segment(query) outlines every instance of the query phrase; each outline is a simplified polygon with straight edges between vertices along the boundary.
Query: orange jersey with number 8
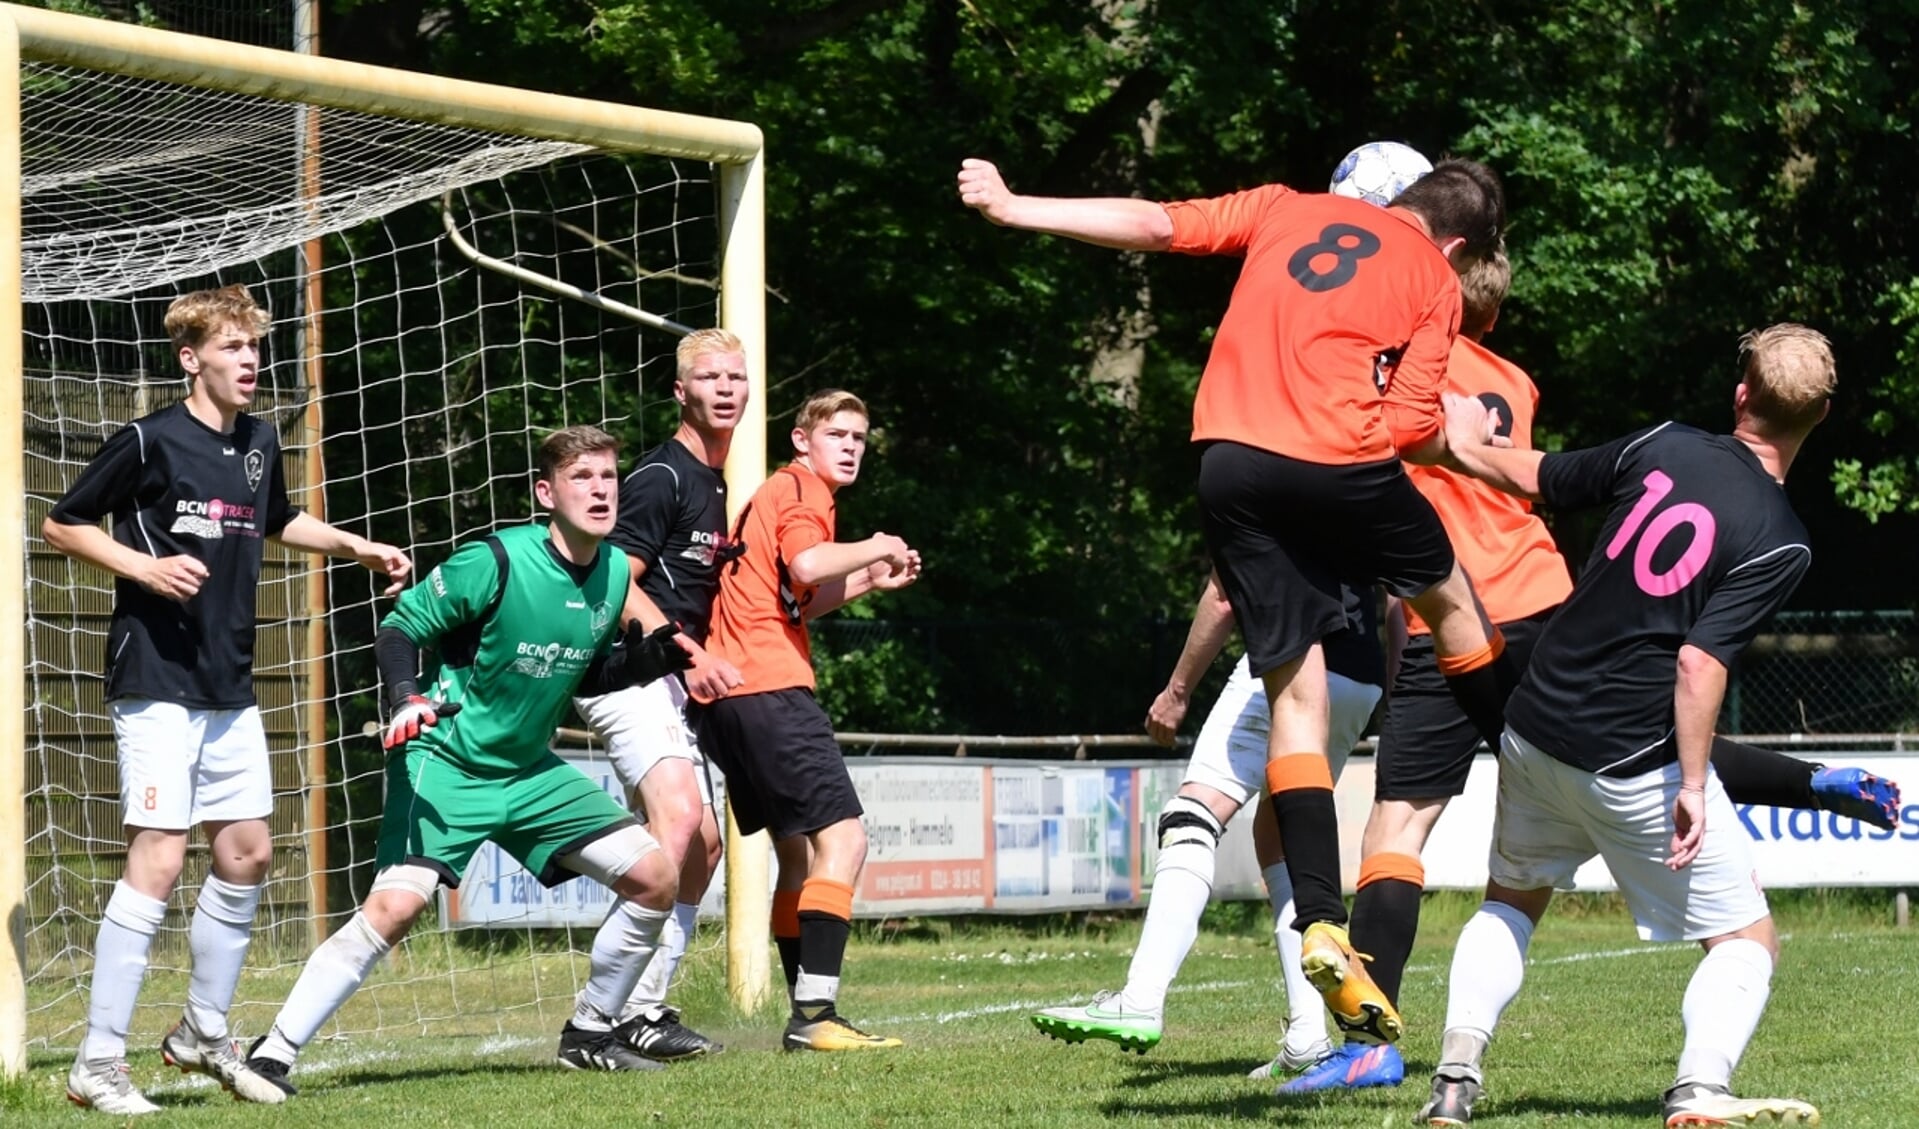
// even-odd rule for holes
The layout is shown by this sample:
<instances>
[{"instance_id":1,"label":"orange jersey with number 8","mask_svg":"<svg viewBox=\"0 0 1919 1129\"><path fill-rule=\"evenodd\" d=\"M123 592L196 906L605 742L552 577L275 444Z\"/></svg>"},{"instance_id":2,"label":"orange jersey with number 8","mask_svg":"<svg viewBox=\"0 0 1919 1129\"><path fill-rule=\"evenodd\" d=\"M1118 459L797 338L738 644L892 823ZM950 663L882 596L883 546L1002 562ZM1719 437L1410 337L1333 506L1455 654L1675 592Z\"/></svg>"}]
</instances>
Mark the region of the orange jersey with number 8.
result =
<instances>
[{"instance_id":1,"label":"orange jersey with number 8","mask_svg":"<svg viewBox=\"0 0 1919 1129\"><path fill-rule=\"evenodd\" d=\"M1228 440L1313 463L1340 465L1381 461L1432 438L1442 427L1441 389L1462 306L1457 278L1449 262L1408 213L1332 195L1298 193L1281 185L1269 185L1244 192L1164 205L1174 224L1171 250L1184 253L1243 255L1245 264L1215 338L1194 405L1194 441Z\"/></svg>"}]
</instances>

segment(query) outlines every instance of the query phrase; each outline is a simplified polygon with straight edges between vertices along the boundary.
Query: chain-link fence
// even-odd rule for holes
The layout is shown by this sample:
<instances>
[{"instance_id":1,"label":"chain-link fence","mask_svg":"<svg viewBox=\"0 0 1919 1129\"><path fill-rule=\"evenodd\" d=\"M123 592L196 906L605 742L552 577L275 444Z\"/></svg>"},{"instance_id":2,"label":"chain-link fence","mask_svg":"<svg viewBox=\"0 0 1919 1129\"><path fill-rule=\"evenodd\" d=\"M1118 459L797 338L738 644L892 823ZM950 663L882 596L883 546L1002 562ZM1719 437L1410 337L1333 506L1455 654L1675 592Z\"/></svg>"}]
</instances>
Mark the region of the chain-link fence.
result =
<instances>
[{"instance_id":1,"label":"chain-link fence","mask_svg":"<svg viewBox=\"0 0 1919 1129\"><path fill-rule=\"evenodd\" d=\"M1136 732L1177 657L1188 625L1182 620L1139 620L1090 623L1051 621L893 621L835 617L812 624L823 698L840 729L894 733L1039 734ZM1732 674L1722 726L1728 733L1821 735L1919 732L1919 625L1911 611L1784 612L1756 639ZM1226 665L1218 662L1195 694L1187 731L1193 731L1225 675Z\"/></svg>"}]
</instances>

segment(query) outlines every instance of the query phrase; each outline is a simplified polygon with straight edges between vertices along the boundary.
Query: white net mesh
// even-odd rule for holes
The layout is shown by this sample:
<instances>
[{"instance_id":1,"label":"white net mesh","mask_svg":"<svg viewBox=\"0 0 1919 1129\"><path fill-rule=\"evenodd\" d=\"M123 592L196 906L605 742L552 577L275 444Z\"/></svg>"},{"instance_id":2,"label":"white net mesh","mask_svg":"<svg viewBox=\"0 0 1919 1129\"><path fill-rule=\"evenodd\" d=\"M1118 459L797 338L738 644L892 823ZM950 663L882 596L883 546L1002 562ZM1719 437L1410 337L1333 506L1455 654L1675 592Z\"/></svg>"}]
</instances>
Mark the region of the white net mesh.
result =
<instances>
[{"instance_id":1,"label":"white net mesh","mask_svg":"<svg viewBox=\"0 0 1919 1129\"><path fill-rule=\"evenodd\" d=\"M29 1046L66 1049L79 1041L98 915L124 862L113 740L103 700L104 644L113 597L107 576L63 558L37 538L41 520L107 434L185 393L160 322L174 295L207 286L244 282L275 315L253 412L279 425L296 501L346 529L409 547L422 571L445 558L454 543L532 516L531 452L549 428L585 421L609 427L633 455L669 430L673 338L476 267L443 236L445 213L478 252L693 326L717 320L715 194L709 165L600 155L576 147L201 91L61 68L31 67L24 79L29 704L28 708ZM364 569L338 562L324 575L270 546L259 597L255 681L273 755L275 857L234 1019L238 1031L263 1033L311 946L366 894L381 804L382 752L361 730L376 714L372 633L389 605ZM568 1010L590 934L455 934L429 918L330 1030L419 1034L545 1031ZM188 958L184 927L207 862L197 835L134 1019L133 1046L150 1044L179 1013ZM328 610L313 641L307 609L322 597Z\"/></svg>"}]
</instances>

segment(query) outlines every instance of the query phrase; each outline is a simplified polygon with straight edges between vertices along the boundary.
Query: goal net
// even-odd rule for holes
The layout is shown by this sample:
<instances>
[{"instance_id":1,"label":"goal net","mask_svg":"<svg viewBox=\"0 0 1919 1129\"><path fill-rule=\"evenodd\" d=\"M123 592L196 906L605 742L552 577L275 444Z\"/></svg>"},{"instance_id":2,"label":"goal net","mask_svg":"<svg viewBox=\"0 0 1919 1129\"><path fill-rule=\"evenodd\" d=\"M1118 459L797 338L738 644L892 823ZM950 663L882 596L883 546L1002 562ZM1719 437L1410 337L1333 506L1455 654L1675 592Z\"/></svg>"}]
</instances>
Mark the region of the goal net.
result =
<instances>
[{"instance_id":1,"label":"goal net","mask_svg":"<svg viewBox=\"0 0 1919 1129\"><path fill-rule=\"evenodd\" d=\"M265 87L244 77L208 89L52 61L21 64L21 292L26 658L24 843L26 901L27 1046L55 1052L76 1046L83 1031L94 933L125 856L114 745L102 691L112 580L51 550L38 535L42 519L108 434L186 393L161 322L170 299L189 290L241 282L273 313L253 412L279 428L294 502L348 530L409 548L422 575L461 541L533 517L532 453L549 429L580 422L608 427L631 455L671 434L674 331L742 320L722 308L722 267L744 253L726 243L729 167L697 158L683 139L658 156L580 138L474 128L471 108L412 103L405 118L354 108L335 83L320 104L237 92ZM233 1019L239 1033L263 1034L308 953L368 891L382 796L373 633L392 602L377 595L384 582L349 562L322 567L269 543L258 599L255 685L272 752L274 857ZM592 928L533 927L507 914L480 932L431 914L322 1036L551 1035L571 1008ZM209 860L197 833L152 956L129 1044L151 1046L181 1012L189 954L185 927ZM222 47L243 71L252 50Z\"/></svg>"}]
</instances>

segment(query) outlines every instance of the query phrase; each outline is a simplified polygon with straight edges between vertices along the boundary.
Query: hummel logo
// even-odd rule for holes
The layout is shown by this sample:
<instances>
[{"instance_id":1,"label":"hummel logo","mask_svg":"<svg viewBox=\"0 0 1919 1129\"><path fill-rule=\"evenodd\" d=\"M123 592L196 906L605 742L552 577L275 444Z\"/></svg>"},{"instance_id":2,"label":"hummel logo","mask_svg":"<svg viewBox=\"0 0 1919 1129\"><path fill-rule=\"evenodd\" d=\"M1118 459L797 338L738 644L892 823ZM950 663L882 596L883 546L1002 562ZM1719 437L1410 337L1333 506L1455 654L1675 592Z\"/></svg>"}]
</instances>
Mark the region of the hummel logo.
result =
<instances>
[{"instance_id":1,"label":"hummel logo","mask_svg":"<svg viewBox=\"0 0 1919 1129\"><path fill-rule=\"evenodd\" d=\"M569 609L584 609L586 606L583 601L574 601L568 600L565 605Z\"/></svg>"},{"instance_id":2,"label":"hummel logo","mask_svg":"<svg viewBox=\"0 0 1919 1129\"><path fill-rule=\"evenodd\" d=\"M222 454L226 456L231 456L236 453L234 448L230 447L223 447Z\"/></svg>"}]
</instances>

